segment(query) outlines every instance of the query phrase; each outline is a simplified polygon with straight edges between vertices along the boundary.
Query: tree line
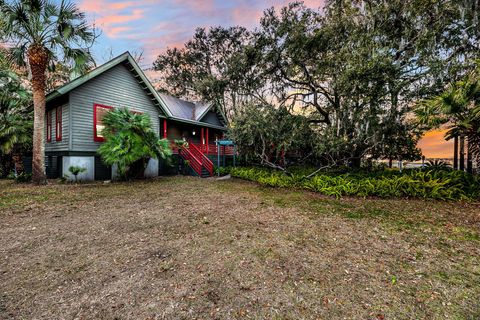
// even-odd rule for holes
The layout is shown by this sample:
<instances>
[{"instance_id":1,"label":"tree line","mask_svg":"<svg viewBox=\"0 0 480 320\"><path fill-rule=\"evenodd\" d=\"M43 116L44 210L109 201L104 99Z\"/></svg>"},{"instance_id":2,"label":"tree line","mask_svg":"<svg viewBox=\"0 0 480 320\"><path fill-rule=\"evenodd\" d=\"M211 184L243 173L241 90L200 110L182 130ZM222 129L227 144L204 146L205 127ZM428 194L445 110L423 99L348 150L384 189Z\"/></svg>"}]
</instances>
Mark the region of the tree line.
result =
<instances>
[{"instance_id":1,"label":"tree line","mask_svg":"<svg viewBox=\"0 0 480 320\"><path fill-rule=\"evenodd\" d=\"M308 8L301 2L293 2L284 7L266 9L256 28L249 30L240 26L199 28L183 48L171 48L159 55L152 67L161 74L157 85L160 90L182 98L205 101L219 105L230 121L229 136L235 140L242 155L249 161L283 169L292 160L324 166L344 164L357 168L364 159L413 160L420 157L417 141L425 130L444 125L450 126L447 137L458 141L461 158L467 141L467 159L479 159L479 104L478 67L480 30L478 1L465 0L327 0L323 8ZM97 36L95 29L87 23L84 13L73 3L44 0L0 1L0 39L9 45L0 48L0 149L5 174L8 166L5 155L13 155L14 168L21 166L20 156L31 149L33 156L33 182L45 183L44 147L45 93L68 80L71 74L82 74L95 66L90 50Z\"/></svg>"},{"instance_id":2,"label":"tree line","mask_svg":"<svg viewBox=\"0 0 480 320\"><path fill-rule=\"evenodd\" d=\"M347 164L357 168L364 159L415 160L422 156L416 145L423 132L440 123L416 117L420 102L441 95L448 85L461 81L476 68L476 62L479 57L479 4L475 1L423 0L330 0L321 8L308 8L301 2L294 2L279 9L272 8L265 10L257 28L250 30L240 26L204 28L197 29L193 37L181 48L171 48L157 58L153 66L161 75L158 85L161 90L179 97L208 101L220 106L231 121L230 136L237 142L240 152L253 162L283 168L289 153L295 153L297 161L309 161L319 164ZM443 123L452 124L451 119L445 114ZM453 135L464 136L458 132Z\"/></svg>"}]
</instances>

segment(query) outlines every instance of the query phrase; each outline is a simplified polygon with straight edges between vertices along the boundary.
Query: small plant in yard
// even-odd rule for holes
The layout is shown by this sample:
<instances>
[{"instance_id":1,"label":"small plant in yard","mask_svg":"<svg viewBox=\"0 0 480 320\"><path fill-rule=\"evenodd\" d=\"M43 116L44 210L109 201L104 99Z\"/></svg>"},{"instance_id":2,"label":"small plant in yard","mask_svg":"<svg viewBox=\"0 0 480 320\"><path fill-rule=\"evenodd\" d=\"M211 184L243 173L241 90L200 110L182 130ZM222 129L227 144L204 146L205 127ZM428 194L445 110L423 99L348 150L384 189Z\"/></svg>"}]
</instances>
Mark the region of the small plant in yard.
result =
<instances>
[{"instance_id":1,"label":"small plant in yard","mask_svg":"<svg viewBox=\"0 0 480 320\"><path fill-rule=\"evenodd\" d=\"M78 176L79 174L87 171L87 169L83 167L77 166L70 166L68 170L69 170L69 172L73 174L75 178L75 182L78 182Z\"/></svg>"},{"instance_id":2,"label":"small plant in yard","mask_svg":"<svg viewBox=\"0 0 480 320\"><path fill-rule=\"evenodd\" d=\"M232 169L233 168L229 166L225 167L221 167L215 166L214 170L216 175L224 176L230 174L230 172Z\"/></svg>"},{"instance_id":3,"label":"small plant in yard","mask_svg":"<svg viewBox=\"0 0 480 320\"><path fill-rule=\"evenodd\" d=\"M429 169L437 169L446 170L451 169L451 165L448 162L440 160L430 160L424 165Z\"/></svg>"},{"instance_id":4,"label":"small plant in yard","mask_svg":"<svg viewBox=\"0 0 480 320\"><path fill-rule=\"evenodd\" d=\"M26 183L30 182L32 178L32 174L30 173L22 172L15 177L15 181L18 183Z\"/></svg>"}]
</instances>

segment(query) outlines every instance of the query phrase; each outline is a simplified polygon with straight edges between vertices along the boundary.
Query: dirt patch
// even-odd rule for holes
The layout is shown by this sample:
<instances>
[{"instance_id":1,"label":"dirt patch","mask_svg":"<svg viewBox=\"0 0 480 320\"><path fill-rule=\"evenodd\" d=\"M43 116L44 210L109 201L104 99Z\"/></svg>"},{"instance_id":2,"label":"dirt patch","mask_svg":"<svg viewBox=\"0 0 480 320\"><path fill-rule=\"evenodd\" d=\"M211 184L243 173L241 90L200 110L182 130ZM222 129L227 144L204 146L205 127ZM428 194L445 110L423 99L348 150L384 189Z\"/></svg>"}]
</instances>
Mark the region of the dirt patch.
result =
<instances>
[{"instance_id":1,"label":"dirt patch","mask_svg":"<svg viewBox=\"0 0 480 320\"><path fill-rule=\"evenodd\" d=\"M0 255L0 319L75 319L353 319L478 319L480 315L480 284L479 207L473 204L409 200L337 199L318 196L311 193L264 188L254 184L234 179L223 181L185 177L174 177L133 183L31 187L2 182L0 186Z\"/></svg>"}]
</instances>

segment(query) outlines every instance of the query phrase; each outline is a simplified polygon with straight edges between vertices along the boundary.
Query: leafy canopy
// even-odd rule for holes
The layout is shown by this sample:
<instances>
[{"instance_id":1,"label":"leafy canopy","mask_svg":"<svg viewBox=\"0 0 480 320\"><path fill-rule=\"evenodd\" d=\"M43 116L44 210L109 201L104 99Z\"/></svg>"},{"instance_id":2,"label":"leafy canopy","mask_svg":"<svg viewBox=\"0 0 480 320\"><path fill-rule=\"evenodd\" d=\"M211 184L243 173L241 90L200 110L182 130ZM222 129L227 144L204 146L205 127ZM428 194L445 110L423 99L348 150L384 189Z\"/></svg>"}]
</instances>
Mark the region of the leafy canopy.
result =
<instances>
[{"instance_id":1,"label":"leafy canopy","mask_svg":"<svg viewBox=\"0 0 480 320\"><path fill-rule=\"evenodd\" d=\"M20 78L13 72L7 69L0 70L0 153L9 154L15 150L27 150L31 148L33 124L32 119L32 111L30 106L31 100L31 94L22 84Z\"/></svg>"},{"instance_id":2,"label":"leafy canopy","mask_svg":"<svg viewBox=\"0 0 480 320\"><path fill-rule=\"evenodd\" d=\"M363 157L407 159L419 158L419 150L415 147L420 131L409 119L415 101L437 94L447 82L455 81L473 67L471 62L480 55L480 11L468 1L432 0L326 0L323 9L308 8L301 2L293 2L280 9L271 8L264 11L258 28L238 34L229 32L235 28L223 28L201 29L182 49L171 49L158 57L156 67L161 73L160 88L178 96L196 96L208 101L222 104L239 133L241 124L245 123L245 133L249 124L243 121L243 113L253 105L258 107L258 112L265 112L267 104L274 108L286 107L291 113L305 117L311 125L305 132L312 130L316 135L305 154L314 154L321 162L328 158L335 162L345 159L356 167ZM274 133L277 123L264 123ZM290 137L282 136L286 139L278 144L288 143ZM263 128L251 136L257 136Z\"/></svg>"}]
</instances>

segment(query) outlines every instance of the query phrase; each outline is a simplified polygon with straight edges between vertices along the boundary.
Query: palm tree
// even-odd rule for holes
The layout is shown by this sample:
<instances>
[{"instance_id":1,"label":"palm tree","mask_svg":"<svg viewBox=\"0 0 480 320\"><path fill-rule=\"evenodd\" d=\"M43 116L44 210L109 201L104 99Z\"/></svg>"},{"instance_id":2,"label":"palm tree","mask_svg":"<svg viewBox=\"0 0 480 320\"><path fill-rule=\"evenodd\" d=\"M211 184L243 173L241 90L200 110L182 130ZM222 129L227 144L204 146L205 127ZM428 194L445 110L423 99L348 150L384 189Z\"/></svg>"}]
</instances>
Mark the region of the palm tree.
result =
<instances>
[{"instance_id":1,"label":"palm tree","mask_svg":"<svg viewBox=\"0 0 480 320\"><path fill-rule=\"evenodd\" d=\"M30 81L32 86L34 111L33 150L33 181L38 184L46 183L44 156L44 141L46 72L48 67L58 61L63 61L71 65L76 72L82 71L93 62L90 54L86 48L96 39L94 33L86 21L84 13L80 12L76 5L62 0L59 5L49 0L17 0L10 4L6 3L1 6L6 36L15 44L12 53L18 63L26 62L31 77Z\"/></svg>"},{"instance_id":2,"label":"palm tree","mask_svg":"<svg viewBox=\"0 0 480 320\"><path fill-rule=\"evenodd\" d=\"M457 149L460 154L460 170L464 170L465 140L466 137L468 143L467 160L470 164L466 167L471 171L471 163L472 157L476 157L480 165L480 68L468 74L463 80L462 80L448 86L443 93L431 99L423 101L419 104L415 111L419 123L429 128L437 128L445 123L449 126L445 136L446 140L455 139L455 155L454 166L456 169Z\"/></svg>"}]
</instances>

